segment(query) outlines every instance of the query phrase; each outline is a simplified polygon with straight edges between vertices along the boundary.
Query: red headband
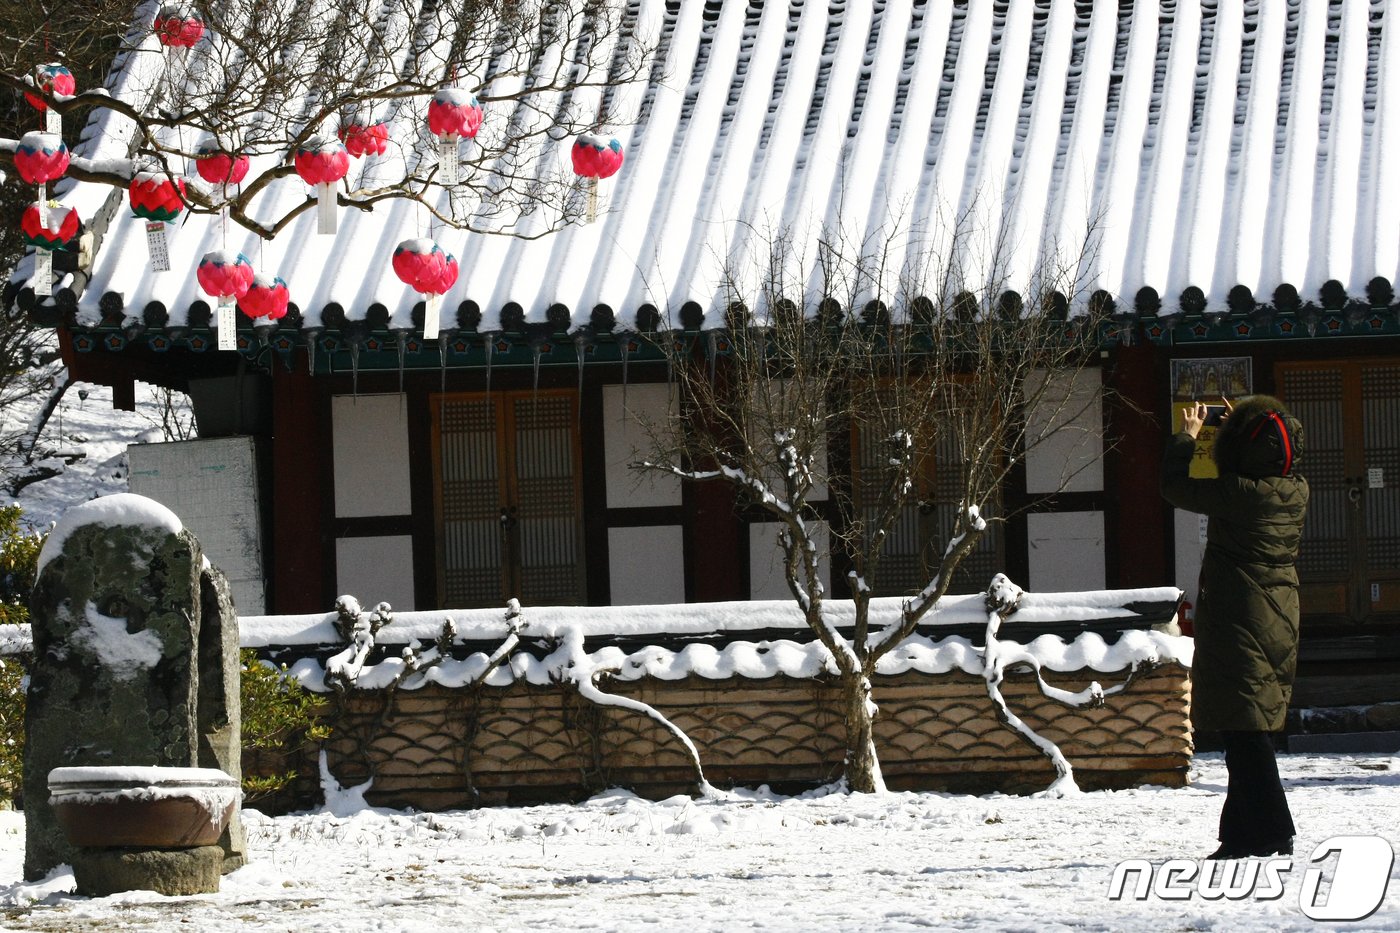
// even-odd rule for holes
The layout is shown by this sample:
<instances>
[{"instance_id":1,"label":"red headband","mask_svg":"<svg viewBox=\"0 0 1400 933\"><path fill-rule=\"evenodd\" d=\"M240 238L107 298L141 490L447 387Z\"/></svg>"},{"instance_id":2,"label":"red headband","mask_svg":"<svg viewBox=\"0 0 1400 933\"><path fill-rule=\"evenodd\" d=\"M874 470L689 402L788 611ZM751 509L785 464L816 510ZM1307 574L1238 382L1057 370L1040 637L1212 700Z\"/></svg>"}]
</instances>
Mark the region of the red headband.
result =
<instances>
[{"instance_id":1,"label":"red headband","mask_svg":"<svg viewBox=\"0 0 1400 933\"><path fill-rule=\"evenodd\" d=\"M1261 420L1251 434L1250 439L1254 441L1266 424L1273 424L1278 433L1283 450L1284 460L1282 471L1282 475L1288 475L1290 471L1293 457L1289 435L1285 424L1278 412L1270 410Z\"/></svg>"}]
</instances>

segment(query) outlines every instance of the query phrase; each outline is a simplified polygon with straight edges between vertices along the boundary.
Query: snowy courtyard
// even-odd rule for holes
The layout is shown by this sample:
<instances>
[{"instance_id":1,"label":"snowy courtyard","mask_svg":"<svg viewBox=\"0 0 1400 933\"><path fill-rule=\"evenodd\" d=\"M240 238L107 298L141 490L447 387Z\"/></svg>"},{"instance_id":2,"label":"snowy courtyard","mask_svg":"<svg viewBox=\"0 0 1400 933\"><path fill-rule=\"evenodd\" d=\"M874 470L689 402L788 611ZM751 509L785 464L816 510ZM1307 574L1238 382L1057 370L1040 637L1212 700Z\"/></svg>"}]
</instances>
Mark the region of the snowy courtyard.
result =
<instances>
[{"instance_id":1,"label":"snowy courtyard","mask_svg":"<svg viewBox=\"0 0 1400 933\"><path fill-rule=\"evenodd\" d=\"M796 799L749 792L720 802L678 798L652 803L618 790L577 805L428 813L363 810L342 818L325 811L273 818L245 810L252 864L224 878L221 893L177 899L139 892L92 900L73 895L71 872L62 869L41 884L22 884L23 822L20 813L0 814L0 922L6 930L375 930L380 931L511 930L957 930L1254 931L1316 928L1298 905L1305 870L1320 866L1326 879L1336 857L1311 865L1312 847L1335 835L1383 835L1393 847L1400 839L1400 758L1381 755L1282 755L1279 762L1301 834L1282 896L1274 900L1181 899L1109 900L1114 865L1126 859L1198 858L1211 851L1226 777L1219 754L1197 757L1191 787L1087 793L1062 799L900 793ZM1381 908L1348 930L1400 930L1400 870L1394 864Z\"/></svg>"}]
</instances>

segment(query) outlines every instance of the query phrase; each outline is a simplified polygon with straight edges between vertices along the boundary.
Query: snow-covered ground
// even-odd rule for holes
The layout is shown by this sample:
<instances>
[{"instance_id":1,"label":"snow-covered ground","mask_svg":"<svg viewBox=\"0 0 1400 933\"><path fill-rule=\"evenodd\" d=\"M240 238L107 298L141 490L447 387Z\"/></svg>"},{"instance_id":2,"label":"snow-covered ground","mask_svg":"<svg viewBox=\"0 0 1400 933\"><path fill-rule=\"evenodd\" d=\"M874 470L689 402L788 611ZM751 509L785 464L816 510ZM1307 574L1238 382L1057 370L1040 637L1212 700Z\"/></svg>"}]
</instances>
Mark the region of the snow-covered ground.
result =
<instances>
[{"instance_id":1,"label":"snow-covered ground","mask_svg":"<svg viewBox=\"0 0 1400 933\"><path fill-rule=\"evenodd\" d=\"M137 411L127 412L112 409L112 390L108 387L76 382L69 387L38 438L36 449L69 455L70 462L59 456L42 461L63 470L59 475L28 485L11 501L23 507L25 522L35 529L45 530L71 506L94 497L126 491L128 482L126 445L138 442L163 441L167 439L160 425L160 412L155 388L139 382L136 388ZM0 409L0 432L20 431L32 423L47 396L41 392L17 399ZM10 471L21 473L26 469L18 460L7 465ZM63 369L52 367L53 377L63 379Z\"/></svg>"},{"instance_id":2,"label":"snow-covered ground","mask_svg":"<svg viewBox=\"0 0 1400 933\"><path fill-rule=\"evenodd\" d=\"M1113 866L1126 859L1198 858L1211 850L1226 777L1219 755L1198 756L1189 788L1087 793L1062 799L900 793L796 799L754 794L723 801L670 800L650 803L618 790L579 805L429 813L364 810L339 818L326 811L273 818L245 810L252 863L225 878L219 894L174 899L140 892L93 900L68 894L73 878L63 868L44 884L21 884L23 829L20 814L0 813L0 924L7 930L297 931L598 930L938 930L1267 931L1317 928L1298 906L1305 870L1319 866L1330 882L1337 856L1313 865L1307 859L1318 842L1335 835L1380 835L1400 846L1400 756L1281 755L1281 767L1301 836L1282 897L1274 899L1109 900ZM1344 926L1348 930L1400 930L1400 869L1392 865L1387 895L1373 916Z\"/></svg>"}]
</instances>

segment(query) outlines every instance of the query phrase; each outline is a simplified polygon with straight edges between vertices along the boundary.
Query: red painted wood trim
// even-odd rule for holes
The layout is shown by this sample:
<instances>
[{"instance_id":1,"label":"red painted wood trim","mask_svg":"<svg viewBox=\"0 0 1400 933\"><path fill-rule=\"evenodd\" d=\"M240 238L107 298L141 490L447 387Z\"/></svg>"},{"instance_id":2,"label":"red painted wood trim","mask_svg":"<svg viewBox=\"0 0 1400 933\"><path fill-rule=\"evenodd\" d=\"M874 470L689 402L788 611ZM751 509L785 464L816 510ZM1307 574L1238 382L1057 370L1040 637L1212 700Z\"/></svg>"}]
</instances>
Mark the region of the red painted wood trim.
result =
<instances>
[{"instance_id":1,"label":"red painted wood trim","mask_svg":"<svg viewBox=\"0 0 1400 933\"><path fill-rule=\"evenodd\" d=\"M270 613L282 614L324 612L330 605L323 592L333 568L326 561L325 497L332 489L328 447L329 430L321 386L306 373L304 360L298 358L293 373L278 365L273 367L273 428L271 446L273 500L271 546L267 559L271 584Z\"/></svg>"}]
</instances>

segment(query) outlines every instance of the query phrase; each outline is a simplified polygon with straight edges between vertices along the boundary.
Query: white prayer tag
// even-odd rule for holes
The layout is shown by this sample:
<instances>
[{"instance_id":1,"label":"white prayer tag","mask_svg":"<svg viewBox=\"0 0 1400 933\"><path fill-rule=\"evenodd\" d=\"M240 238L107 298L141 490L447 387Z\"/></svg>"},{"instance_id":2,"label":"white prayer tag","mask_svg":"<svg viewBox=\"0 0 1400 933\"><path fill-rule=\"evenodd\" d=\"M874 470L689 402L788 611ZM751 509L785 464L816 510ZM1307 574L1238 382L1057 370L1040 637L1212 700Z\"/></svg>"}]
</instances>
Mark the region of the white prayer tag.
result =
<instances>
[{"instance_id":1,"label":"white prayer tag","mask_svg":"<svg viewBox=\"0 0 1400 933\"><path fill-rule=\"evenodd\" d=\"M219 350L237 350L237 344L235 307L231 297L222 297L218 306L218 322L217 329Z\"/></svg>"},{"instance_id":2,"label":"white prayer tag","mask_svg":"<svg viewBox=\"0 0 1400 933\"><path fill-rule=\"evenodd\" d=\"M425 340L435 339L439 336L442 299L442 295L434 294L428 294L425 299L424 336Z\"/></svg>"},{"instance_id":3,"label":"white prayer tag","mask_svg":"<svg viewBox=\"0 0 1400 933\"><path fill-rule=\"evenodd\" d=\"M62 115L50 106L45 112L45 132L51 134L58 135L62 135Z\"/></svg>"},{"instance_id":4,"label":"white prayer tag","mask_svg":"<svg viewBox=\"0 0 1400 933\"><path fill-rule=\"evenodd\" d=\"M166 237L166 223L162 221L148 221L146 226L150 267L152 271L161 272L170 270L170 261Z\"/></svg>"},{"instance_id":5,"label":"white prayer tag","mask_svg":"<svg viewBox=\"0 0 1400 933\"><path fill-rule=\"evenodd\" d=\"M451 186L459 183L459 165L457 140L439 140L439 147L440 183L445 186Z\"/></svg>"},{"instance_id":6,"label":"white prayer tag","mask_svg":"<svg viewBox=\"0 0 1400 933\"><path fill-rule=\"evenodd\" d=\"M40 184L38 192L38 199L36 203L39 225L43 228L48 228L50 216L46 184Z\"/></svg>"},{"instance_id":7,"label":"white prayer tag","mask_svg":"<svg viewBox=\"0 0 1400 933\"><path fill-rule=\"evenodd\" d=\"M1208 532L1209 520L1206 515L1198 515L1199 540L1201 544L1206 544L1208 537Z\"/></svg>"},{"instance_id":8,"label":"white prayer tag","mask_svg":"<svg viewBox=\"0 0 1400 933\"><path fill-rule=\"evenodd\" d=\"M335 188L329 184L323 183L317 185L318 193L318 234L335 234L337 230L337 219L336 215L337 199Z\"/></svg>"},{"instance_id":9,"label":"white prayer tag","mask_svg":"<svg viewBox=\"0 0 1400 933\"><path fill-rule=\"evenodd\" d=\"M52 264L52 254L49 250L41 249L35 249L34 254L35 259L34 266L35 270L33 280L34 292L36 296L48 296L52 294L52 281L53 277Z\"/></svg>"},{"instance_id":10,"label":"white prayer tag","mask_svg":"<svg viewBox=\"0 0 1400 933\"><path fill-rule=\"evenodd\" d=\"M1368 488L1373 489L1380 489L1384 488L1383 468L1376 467L1367 469Z\"/></svg>"}]
</instances>

